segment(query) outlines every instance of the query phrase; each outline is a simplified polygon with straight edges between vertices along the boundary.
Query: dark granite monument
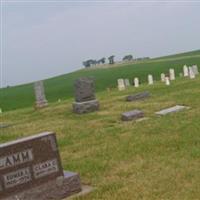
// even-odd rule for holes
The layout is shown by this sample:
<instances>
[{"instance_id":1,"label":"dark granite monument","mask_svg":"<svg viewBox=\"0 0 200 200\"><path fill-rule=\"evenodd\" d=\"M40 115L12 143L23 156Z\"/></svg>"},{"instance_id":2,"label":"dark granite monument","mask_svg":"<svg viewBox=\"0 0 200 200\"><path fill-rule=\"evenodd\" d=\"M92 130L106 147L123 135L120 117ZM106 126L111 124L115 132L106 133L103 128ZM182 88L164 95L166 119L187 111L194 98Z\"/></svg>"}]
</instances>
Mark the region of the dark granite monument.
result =
<instances>
[{"instance_id":1,"label":"dark granite monument","mask_svg":"<svg viewBox=\"0 0 200 200\"><path fill-rule=\"evenodd\" d=\"M100 101L96 100L95 93L94 80L90 78L82 77L84 78L79 78L79 79L75 81L75 101L73 104L73 111L76 113L81 114L95 111L99 109L99 102Z\"/></svg>"},{"instance_id":2,"label":"dark granite monument","mask_svg":"<svg viewBox=\"0 0 200 200\"><path fill-rule=\"evenodd\" d=\"M144 117L144 112L139 110L133 110L131 111L130 111L122 113L121 117L122 121L129 121Z\"/></svg>"},{"instance_id":3,"label":"dark granite monument","mask_svg":"<svg viewBox=\"0 0 200 200\"><path fill-rule=\"evenodd\" d=\"M126 101L134 101L143 100L149 97L150 97L150 93L145 91L145 92L138 93L136 94L130 95L126 97Z\"/></svg>"},{"instance_id":4,"label":"dark granite monument","mask_svg":"<svg viewBox=\"0 0 200 200\"><path fill-rule=\"evenodd\" d=\"M34 88L36 101L35 106L37 108L42 108L47 106L48 104L47 100L46 100L44 88L43 81L38 81L34 83Z\"/></svg>"},{"instance_id":5,"label":"dark granite monument","mask_svg":"<svg viewBox=\"0 0 200 200\"><path fill-rule=\"evenodd\" d=\"M0 145L0 199L3 200L47 200L51 199L54 200L58 200L69 196L73 194L81 191L81 185L79 176L77 173L67 172L63 172L56 139L55 133L47 132L3 144Z\"/></svg>"}]
</instances>

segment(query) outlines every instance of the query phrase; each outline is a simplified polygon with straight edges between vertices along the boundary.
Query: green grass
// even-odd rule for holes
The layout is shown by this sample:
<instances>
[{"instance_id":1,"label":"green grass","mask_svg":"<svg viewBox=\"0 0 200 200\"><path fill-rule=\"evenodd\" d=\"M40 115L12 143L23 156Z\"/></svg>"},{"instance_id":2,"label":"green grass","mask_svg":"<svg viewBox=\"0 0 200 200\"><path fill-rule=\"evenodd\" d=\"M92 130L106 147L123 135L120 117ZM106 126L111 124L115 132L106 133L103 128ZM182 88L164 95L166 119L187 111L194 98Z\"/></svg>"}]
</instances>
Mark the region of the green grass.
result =
<instances>
[{"instance_id":1,"label":"green grass","mask_svg":"<svg viewBox=\"0 0 200 200\"><path fill-rule=\"evenodd\" d=\"M157 82L152 87L145 84L138 88L131 87L125 91L120 92L115 89L108 91L103 91L96 93L101 105L100 111L83 115L79 115L72 113L72 106L73 98L66 99L59 103L58 102L50 103L49 107L36 111L31 107L6 112L1 115L1 122L16 124L8 128L1 129L0 134L0 141L1 143L25 136L31 135L45 131L55 131L57 135L61 156L62 162L64 169L79 172L83 183L91 185L95 188L93 192L84 197L76 198L80 200L137 200L141 199L146 200L198 200L200 196L199 184L200 186L200 128L199 124L200 118L200 109L199 105L200 95L200 76L195 79L191 80L184 78L179 78L172 82L172 86L165 86L162 82ZM122 122L120 119L120 113L138 108L144 111L149 120L138 122ZM167 107L177 105L175 104L188 105L191 109L161 117L156 116L154 112ZM125 102L125 96L140 91L150 91L151 97L143 101L135 102ZM56 78L46 82L46 86L53 86L52 91L56 91ZM137 68L137 72L142 75L144 69ZM161 69L171 67L163 63ZM157 69L153 64L150 69ZM48 96L51 89L47 87ZM69 81L67 78L66 83L70 82L74 77ZM122 77L127 74L120 74ZM116 68L113 73L117 73ZM102 75L103 71L98 71ZM64 81L66 76L62 76ZM83 71L79 73L87 73ZM66 84L64 88L67 90ZM99 75L98 78L103 77Z\"/></svg>"},{"instance_id":2,"label":"green grass","mask_svg":"<svg viewBox=\"0 0 200 200\"><path fill-rule=\"evenodd\" d=\"M70 100L73 96L73 86L74 80L82 76L94 77L96 81L96 91L99 92L103 91L109 87L116 87L118 78L128 78L132 81L137 75L144 84L147 80L147 76L150 72L156 80L160 79L160 73L167 73L169 68L175 68L176 73L182 72L182 68L185 64L189 65L196 64L200 66L200 51L196 51L183 54L173 56L173 58L162 58L150 60L138 63L126 64L114 67L107 68L101 69L85 69L53 78L44 81L46 94L47 98L49 102L55 102L59 99L64 100ZM3 111L7 111L22 108L29 107L34 105L34 95L32 83L24 85L2 89L0 91L0 107Z\"/></svg>"}]
</instances>

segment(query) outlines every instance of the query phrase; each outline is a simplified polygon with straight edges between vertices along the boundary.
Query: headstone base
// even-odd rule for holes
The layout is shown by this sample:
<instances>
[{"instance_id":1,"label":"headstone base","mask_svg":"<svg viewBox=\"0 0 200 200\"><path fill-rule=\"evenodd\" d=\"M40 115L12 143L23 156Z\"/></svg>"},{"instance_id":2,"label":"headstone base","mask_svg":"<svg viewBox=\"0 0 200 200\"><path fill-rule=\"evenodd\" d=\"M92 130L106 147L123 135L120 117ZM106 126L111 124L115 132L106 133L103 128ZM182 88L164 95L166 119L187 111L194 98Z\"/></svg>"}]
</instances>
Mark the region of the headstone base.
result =
<instances>
[{"instance_id":1,"label":"headstone base","mask_svg":"<svg viewBox=\"0 0 200 200\"><path fill-rule=\"evenodd\" d=\"M34 187L25 191L6 198L1 199L4 200L14 200L18 199L23 200L60 200L62 199L70 196L81 191L81 184L79 175L77 173L69 172L64 172L64 177L60 177L55 180L49 181L39 186Z\"/></svg>"},{"instance_id":2,"label":"headstone base","mask_svg":"<svg viewBox=\"0 0 200 200\"><path fill-rule=\"evenodd\" d=\"M91 100L93 101L79 102L74 102L73 105L73 112L80 114L91 112L99 110L99 101L97 100Z\"/></svg>"},{"instance_id":3,"label":"headstone base","mask_svg":"<svg viewBox=\"0 0 200 200\"><path fill-rule=\"evenodd\" d=\"M35 104L35 108L37 109L41 108L46 107L48 106L48 102L46 101L37 101Z\"/></svg>"}]
</instances>

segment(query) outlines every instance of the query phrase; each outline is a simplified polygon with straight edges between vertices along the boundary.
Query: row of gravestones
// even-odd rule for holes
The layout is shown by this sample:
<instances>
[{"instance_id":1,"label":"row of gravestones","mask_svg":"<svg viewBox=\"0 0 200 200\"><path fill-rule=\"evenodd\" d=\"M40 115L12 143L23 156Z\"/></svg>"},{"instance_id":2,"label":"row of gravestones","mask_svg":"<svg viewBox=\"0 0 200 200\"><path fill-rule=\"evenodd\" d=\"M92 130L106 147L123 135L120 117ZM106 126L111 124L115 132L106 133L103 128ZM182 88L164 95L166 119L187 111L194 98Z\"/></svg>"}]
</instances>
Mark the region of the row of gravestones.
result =
<instances>
[{"instance_id":1,"label":"row of gravestones","mask_svg":"<svg viewBox=\"0 0 200 200\"><path fill-rule=\"evenodd\" d=\"M183 67L183 74L181 73L180 72L180 76L188 77L192 79L194 79L196 75L198 75L199 74L198 67L197 65L189 66L188 68L185 64ZM175 70L173 69L169 69L169 75L165 75L164 73L161 73L161 80L163 83L164 81L166 85L170 85L170 81L175 80ZM123 79L121 78L117 80L118 86L118 90L120 91L124 90L131 85L129 79ZM148 79L148 83L149 85L153 85L154 84L154 80L152 75L150 73L147 78ZM140 83L139 78L135 77L133 81L133 85L138 88Z\"/></svg>"}]
</instances>

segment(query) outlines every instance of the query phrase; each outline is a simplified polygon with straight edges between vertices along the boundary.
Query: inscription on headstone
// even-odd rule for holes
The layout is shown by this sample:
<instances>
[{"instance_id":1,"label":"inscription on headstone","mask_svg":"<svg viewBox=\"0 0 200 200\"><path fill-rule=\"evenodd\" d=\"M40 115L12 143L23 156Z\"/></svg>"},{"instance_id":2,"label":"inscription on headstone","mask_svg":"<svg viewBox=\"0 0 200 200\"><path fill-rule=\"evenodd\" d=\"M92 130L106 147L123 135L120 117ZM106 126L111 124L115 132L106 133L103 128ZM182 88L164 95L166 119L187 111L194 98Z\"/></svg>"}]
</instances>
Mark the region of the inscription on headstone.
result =
<instances>
[{"instance_id":1,"label":"inscription on headstone","mask_svg":"<svg viewBox=\"0 0 200 200\"><path fill-rule=\"evenodd\" d=\"M58 190L60 189L56 186L56 180L61 177L65 178L63 170L61 164L61 162L57 145L55 133L48 132L44 133L10 142L0 145L0 198L10 199L17 194L19 198L24 200L42 198L40 199L52 199L56 192L55 189ZM51 183L52 186L51 191L45 198L43 193L39 190L47 190L49 189L45 185ZM76 186L72 185L71 187L75 187L71 190L79 192L81 189L80 182ZM38 187L39 185L41 189L34 191L34 188ZM66 190L66 196L69 196L68 188ZM75 177L76 181L79 180L79 177ZM59 195L53 199L59 199ZM63 195L63 192L60 191L59 193ZM70 187L67 182L67 187ZM65 180L66 182L70 180Z\"/></svg>"},{"instance_id":2,"label":"inscription on headstone","mask_svg":"<svg viewBox=\"0 0 200 200\"><path fill-rule=\"evenodd\" d=\"M38 81L34 83L34 87L36 102L35 106L37 107L35 108L42 108L47 106L48 104L47 100L46 100L44 88L43 81Z\"/></svg>"}]
</instances>

